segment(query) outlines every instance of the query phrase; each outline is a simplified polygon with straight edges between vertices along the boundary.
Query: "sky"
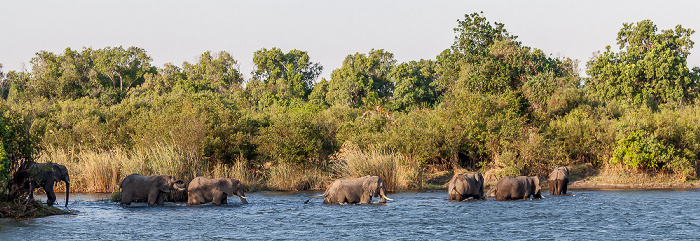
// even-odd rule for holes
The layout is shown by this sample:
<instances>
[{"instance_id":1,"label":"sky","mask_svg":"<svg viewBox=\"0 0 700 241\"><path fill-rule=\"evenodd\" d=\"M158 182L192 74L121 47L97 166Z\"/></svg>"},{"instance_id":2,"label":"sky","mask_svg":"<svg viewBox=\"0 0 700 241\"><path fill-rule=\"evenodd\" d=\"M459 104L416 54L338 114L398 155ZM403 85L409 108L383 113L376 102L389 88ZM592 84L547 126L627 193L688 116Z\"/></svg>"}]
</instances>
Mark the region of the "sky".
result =
<instances>
[{"instance_id":1,"label":"sky","mask_svg":"<svg viewBox=\"0 0 700 241\"><path fill-rule=\"evenodd\" d=\"M31 70L30 60L40 50L62 53L66 47L79 51L84 47L98 48L124 46L135 46L145 49L153 60L152 64L159 67L168 62L181 66L184 61L196 62L201 53L227 51L238 61L240 70L247 79L254 66L252 61L253 53L259 49L276 47L285 52L296 49L308 52L312 62L318 62L325 68L320 76L329 79L332 71L339 68L347 55L368 52L372 49L383 49L394 54L398 62L435 58L438 54L452 45L455 35L453 30L466 13L482 12L489 22L500 22L526 46L540 49L554 57L567 57L579 60L582 73L586 63L596 51L603 51L608 44L615 50L617 33L625 23L634 23L647 19L652 20L660 30L673 28L677 25L700 31L700 0L645 1L588 0L584 1L455 1L439 0L339 1L317 0L291 1L131 1L60 1L38 0L18 1L0 0L0 61L4 66L3 71L20 70ZM696 45L688 59L688 67L700 66L700 46ZM700 32L692 35L692 41L700 44Z\"/></svg>"}]
</instances>

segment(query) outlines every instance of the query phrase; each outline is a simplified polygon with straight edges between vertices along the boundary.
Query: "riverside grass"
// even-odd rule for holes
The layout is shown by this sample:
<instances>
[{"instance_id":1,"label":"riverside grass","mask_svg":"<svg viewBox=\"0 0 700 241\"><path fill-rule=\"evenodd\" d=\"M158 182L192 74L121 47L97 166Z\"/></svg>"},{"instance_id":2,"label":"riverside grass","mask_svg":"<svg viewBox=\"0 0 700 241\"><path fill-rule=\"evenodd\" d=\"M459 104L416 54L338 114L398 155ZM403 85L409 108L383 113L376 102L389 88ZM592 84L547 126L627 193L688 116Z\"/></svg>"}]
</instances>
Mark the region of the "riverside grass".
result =
<instances>
[{"instance_id":1,"label":"riverside grass","mask_svg":"<svg viewBox=\"0 0 700 241\"><path fill-rule=\"evenodd\" d=\"M337 155L334 167L335 171L344 177L351 178L355 178L369 175L381 177L385 184L386 189L390 191L402 190L410 188L420 188L424 169L421 162L401 154L372 146L364 150L349 142L345 142Z\"/></svg>"},{"instance_id":2,"label":"riverside grass","mask_svg":"<svg viewBox=\"0 0 700 241\"><path fill-rule=\"evenodd\" d=\"M188 181L200 176L233 178L241 181L247 191L264 190L294 191L303 190L322 190L336 178L353 178L369 175L376 175L382 177L388 190L393 191L422 187L423 168L421 163L403 155L372 146L364 150L351 143L345 143L341 149L335 156L330 166L306 168L282 162L273 165L269 163L259 170L249 167L244 157L239 157L231 164L216 163L211 165L205 161L189 154L181 148L173 144L156 143L151 146L128 151L120 148L108 151L99 152L79 149L66 150L48 147L36 161L41 162L51 162L67 165L71 176L71 192L104 193L116 193L120 191L119 184L123 178L133 173L144 175L164 174ZM65 191L65 185L56 185L56 191Z\"/></svg>"}]
</instances>

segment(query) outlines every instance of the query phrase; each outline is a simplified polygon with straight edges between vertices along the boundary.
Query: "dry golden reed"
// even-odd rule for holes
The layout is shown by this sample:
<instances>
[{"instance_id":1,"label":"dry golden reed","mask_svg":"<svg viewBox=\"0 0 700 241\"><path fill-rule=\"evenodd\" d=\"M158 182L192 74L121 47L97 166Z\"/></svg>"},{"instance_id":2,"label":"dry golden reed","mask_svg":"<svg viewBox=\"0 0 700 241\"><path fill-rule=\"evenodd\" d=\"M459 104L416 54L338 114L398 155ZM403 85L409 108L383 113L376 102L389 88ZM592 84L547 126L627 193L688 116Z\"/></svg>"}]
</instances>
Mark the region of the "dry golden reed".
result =
<instances>
[{"instance_id":1,"label":"dry golden reed","mask_svg":"<svg viewBox=\"0 0 700 241\"><path fill-rule=\"evenodd\" d=\"M340 176L348 178L355 178L368 175L376 176L380 176L383 180L387 189L391 191L405 189L411 187L420 187L423 170L421 163L411 158L398 153L389 151L372 146L364 150L349 142L345 142L336 157L334 169Z\"/></svg>"}]
</instances>

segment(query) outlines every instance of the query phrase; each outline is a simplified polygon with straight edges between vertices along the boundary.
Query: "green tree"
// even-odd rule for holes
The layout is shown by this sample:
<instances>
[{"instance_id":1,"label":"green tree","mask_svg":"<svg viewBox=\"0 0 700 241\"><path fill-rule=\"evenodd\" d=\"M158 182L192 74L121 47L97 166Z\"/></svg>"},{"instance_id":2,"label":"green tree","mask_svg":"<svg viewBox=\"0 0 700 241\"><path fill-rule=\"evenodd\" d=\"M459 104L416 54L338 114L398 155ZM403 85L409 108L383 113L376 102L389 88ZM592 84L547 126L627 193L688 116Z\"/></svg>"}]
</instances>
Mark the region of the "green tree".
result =
<instances>
[{"instance_id":1,"label":"green tree","mask_svg":"<svg viewBox=\"0 0 700 241\"><path fill-rule=\"evenodd\" d=\"M331 104L342 104L355 107L363 105L365 97L375 95L382 99L392 95L393 89L393 84L389 77L389 75L395 64L394 55L382 49L378 50L372 49L367 55L359 53L352 55L348 55L343 62L341 68L334 70L331 75L326 101Z\"/></svg>"},{"instance_id":2,"label":"green tree","mask_svg":"<svg viewBox=\"0 0 700 241\"><path fill-rule=\"evenodd\" d=\"M621 51L615 54L608 45L605 51L592 59L587 64L587 72L591 79L585 84L603 99L612 100L622 100L637 104L648 104L653 106L660 103L671 102L689 102L696 98L698 93L698 80L700 76L700 69L695 68L692 72L687 66L687 58L694 43L690 38L694 31L678 25L673 29L658 31L656 25L650 20L644 20L637 23L625 23L618 33L617 42Z\"/></svg>"},{"instance_id":3,"label":"green tree","mask_svg":"<svg viewBox=\"0 0 700 241\"><path fill-rule=\"evenodd\" d=\"M178 87L186 91L214 90L222 93L231 91L240 90L243 79L238 69L238 63L229 53L222 51L217 54L212 55L210 51L201 54L197 63L193 64L184 61L182 71L186 78L177 83ZM178 71L179 69L166 65L166 74L177 78Z\"/></svg>"},{"instance_id":4,"label":"green tree","mask_svg":"<svg viewBox=\"0 0 700 241\"><path fill-rule=\"evenodd\" d=\"M91 90L100 88L99 82L90 81L90 77L93 65L89 55L87 56L67 47L62 55L57 55L53 53L45 51L39 51L36 55L30 62L32 65L32 77L28 87L33 94L50 99L74 99L90 95L97 96L100 92Z\"/></svg>"},{"instance_id":5,"label":"green tree","mask_svg":"<svg viewBox=\"0 0 700 241\"><path fill-rule=\"evenodd\" d=\"M411 61L407 63L402 63L395 67L390 74L390 78L393 82L395 87L393 94L393 98L396 108L406 109L421 105L432 105L437 102L437 98L435 86L435 81L436 75L434 62L430 60L420 60L419 62Z\"/></svg>"},{"instance_id":6,"label":"green tree","mask_svg":"<svg viewBox=\"0 0 700 241\"><path fill-rule=\"evenodd\" d=\"M298 99L306 99L312 90L314 82L322 72L323 68L319 63L312 63L307 52L294 49L285 54L278 48L269 49L264 48L254 53L253 60L255 67L252 73L252 82L260 82L264 84L267 94L272 96L277 99L282 100L295 98Z\"/></svg>"},{"instance_id":7,"label":"green tree","mask_svg":"<svg viewBox=\"0 0 700 241\"><path fill-rule=\"evenodd\" d=\"M143 83L145 73L156 73L156 68L149 63L153 60L147 54L144 49L133 46L125 49L121 46L117 47L108 47L101 49L93 50L88 48L83 51L83 55L89 54L95 66L91 71L90 76L100 82L108 94L114 96L116 102L120 101L125 97L129 90Z\"/></svg>"}]
</instances>

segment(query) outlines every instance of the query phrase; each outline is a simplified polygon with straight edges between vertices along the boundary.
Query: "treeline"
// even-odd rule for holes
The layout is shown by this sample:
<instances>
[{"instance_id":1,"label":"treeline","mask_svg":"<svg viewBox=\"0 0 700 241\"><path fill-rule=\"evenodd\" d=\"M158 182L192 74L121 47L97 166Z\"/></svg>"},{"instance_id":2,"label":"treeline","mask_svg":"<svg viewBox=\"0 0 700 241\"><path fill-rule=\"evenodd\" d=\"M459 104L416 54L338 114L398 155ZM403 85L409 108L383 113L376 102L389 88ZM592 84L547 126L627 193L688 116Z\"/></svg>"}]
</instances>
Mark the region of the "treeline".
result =
<instances>
[{"instance_id":1,"label":"treeline","mask_svg":"<svg viewBox=\"0 0 700 241\"><path fill-rule=\"evenodd\" d=\"M2 113L6 132L2 139L6 151L2 178L8 178L12 163L26 158L65 163L77 177L73 187L89 191L115 191L119 180L132 172L172 174L184 179L206 174L240 178L247 186L277 189L316 189L335 176L376 174L377 167L349 170L350 162L375 163L378 159L389 160L389 169L399 173L394 188L416 187L427 165L492 170L495 176L516 175L545 175L556 166L586 165L595 168L611 165L647 172L672 174L680 178L696 177L700 151L700 104L698 100L700 68L688 69L686 60L693 43L690 38L694 31L680 27L661 31L649 20L624 25L617 38L620 51L615 52L609 47L586 63L587 78L580 77L578 62L567 58L554 58L523 44L500 23L490 23L478 12L457 21L454 44L432 59L398 63L391 52L382 49L348 55L340 68L332 71L330 80L318 79L323 67L313 62L305 50L262 49L254 52L252 77L244 79L233 56L226 52L204 52L197 62L155 67L144 49L133 47L85 48L79 51L68 48L62 53L38 52L28 72L11 71L3 75L0 89Z\"/></svg>"}]
</instances>

